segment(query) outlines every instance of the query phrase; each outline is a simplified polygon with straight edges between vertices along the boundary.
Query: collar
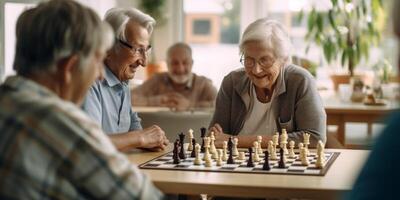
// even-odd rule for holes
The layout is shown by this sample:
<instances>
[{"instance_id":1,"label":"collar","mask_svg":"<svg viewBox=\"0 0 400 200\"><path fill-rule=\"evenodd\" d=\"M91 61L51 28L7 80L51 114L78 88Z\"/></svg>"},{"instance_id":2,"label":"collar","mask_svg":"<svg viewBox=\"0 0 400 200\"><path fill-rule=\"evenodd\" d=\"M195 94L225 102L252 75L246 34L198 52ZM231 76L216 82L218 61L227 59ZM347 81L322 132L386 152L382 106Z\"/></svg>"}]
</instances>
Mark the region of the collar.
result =
<instances>
[{"instance_id":1,"label":"collar","mask_svg":"<svg viewBox=\"0 0 400 200\"><path fill-rule=\"evenodd\" d=\"M47 96L58 97L55 93L44 86L39 84L34 81L24 77L17 75L13 76L11 76L7 78L3 84L4 85L16 90L25 90L30 92L35 93L39 95L44 97Z\"/></svg>"},{"instance_id":2,"label":"collar","mask_svg":"<svg viewBox=\"0 0 400 200\"><path fill-rule=\"evenodd\" d=\"M104 80L107 85L111 87L114 87L116 85L120 85L120 84L124 85L128 85L128 81L120 81L113 73L106 64L105 66L105 73Z\"/></svg>"}]
</instances>

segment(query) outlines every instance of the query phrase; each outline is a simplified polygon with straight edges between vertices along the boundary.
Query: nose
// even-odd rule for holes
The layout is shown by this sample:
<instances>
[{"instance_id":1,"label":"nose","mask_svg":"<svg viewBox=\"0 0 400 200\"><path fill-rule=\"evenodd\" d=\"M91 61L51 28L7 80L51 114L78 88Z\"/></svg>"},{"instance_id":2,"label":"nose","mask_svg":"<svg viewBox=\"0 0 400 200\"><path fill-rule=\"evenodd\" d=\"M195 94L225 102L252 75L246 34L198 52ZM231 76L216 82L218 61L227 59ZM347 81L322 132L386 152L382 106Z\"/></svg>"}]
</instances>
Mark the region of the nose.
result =
<instances>
[{"instance_id":1,"label":"nose","mask_svg":"<svg viewBox=\"0 0 400 200\"><path fill-rule=\"evenodd\" d=\"M252 72L255 74L261 73L262 71L262 67L258 64L260 63L256 62L254 67L252 68Z\"/></svg>"}]
</instances>

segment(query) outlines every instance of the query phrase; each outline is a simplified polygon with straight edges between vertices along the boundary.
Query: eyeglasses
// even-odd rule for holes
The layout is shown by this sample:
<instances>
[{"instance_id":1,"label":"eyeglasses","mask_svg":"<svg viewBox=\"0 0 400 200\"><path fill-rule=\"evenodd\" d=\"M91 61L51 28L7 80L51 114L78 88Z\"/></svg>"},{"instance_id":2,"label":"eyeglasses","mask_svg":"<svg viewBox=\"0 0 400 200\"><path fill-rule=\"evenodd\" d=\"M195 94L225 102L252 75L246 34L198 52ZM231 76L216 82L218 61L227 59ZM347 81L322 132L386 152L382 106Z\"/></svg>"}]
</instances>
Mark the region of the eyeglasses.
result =
<instances>
[{"instance_id":1,"label":"eyeglasses","mask_svg":"<svg viewBox=\"0 0 400 200\"><path fill-rule=\"evenodd\" d=\"M272 67L275 61L276 60L268 56L264 56L257 60L257 63L263 68L267 68L265 69ZM256 59L249 57L244 57L244 54L241 55L240 62L243 63L241 64L247 68L253 68L256 64Z\"/></svg>"},{"instance_id":2,"label":"eyeglasses","mask_svg":"<svg viewBox=\"0 0 400 200\"><path fill-rule=\"evenodd\" d=\"M134 55L139 52L141 56L147 56L150 52L152 47L151 46L151 45L146 46L148 47L137 47L139 48L134 47L131 45L125 42L120 39L118 39L118 42L121 44L125 47L129 49L132 54L133 55Z\"/></svg>"}]
</instances>

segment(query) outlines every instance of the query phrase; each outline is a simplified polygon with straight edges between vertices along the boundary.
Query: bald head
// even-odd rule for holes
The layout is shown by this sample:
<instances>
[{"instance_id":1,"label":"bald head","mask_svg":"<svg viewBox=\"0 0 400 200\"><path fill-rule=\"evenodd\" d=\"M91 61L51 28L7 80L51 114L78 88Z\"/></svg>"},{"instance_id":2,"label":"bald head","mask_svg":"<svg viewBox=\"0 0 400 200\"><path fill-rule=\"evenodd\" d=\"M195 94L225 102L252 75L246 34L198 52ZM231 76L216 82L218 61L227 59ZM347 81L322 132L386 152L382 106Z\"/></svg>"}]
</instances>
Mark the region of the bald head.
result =
<instances>
[{"instance_id":1,"label":"bald head","mask_svg":"<svg viewBox=\"0 0 400 200\"><path fill-rule=\"evenodd\" d=\"M175 83L180 84L185 84L190 79L193 64L192 53L190 46L184 43L176 43L169 48L167 52L167 62L169 75L170 77Z\"/></svg>"}]
</instances>

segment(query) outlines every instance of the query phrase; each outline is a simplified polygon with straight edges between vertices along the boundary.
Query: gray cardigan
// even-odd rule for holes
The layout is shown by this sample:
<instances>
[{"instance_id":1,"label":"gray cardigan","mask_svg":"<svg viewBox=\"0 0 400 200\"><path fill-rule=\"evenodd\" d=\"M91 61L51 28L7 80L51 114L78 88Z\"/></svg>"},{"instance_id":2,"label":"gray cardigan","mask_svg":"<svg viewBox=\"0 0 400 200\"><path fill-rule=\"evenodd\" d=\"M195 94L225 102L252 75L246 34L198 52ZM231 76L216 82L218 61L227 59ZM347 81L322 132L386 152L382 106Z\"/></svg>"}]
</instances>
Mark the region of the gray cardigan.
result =
<instances>
[{"instance_id":1,"label":"gray cardigan","mask_svg":"<svg viewBox=\"0 0 400 200\"><path fill-rule=\"evenodd\" d=\"M313 147L319 139L326 143L326 114L314 80L310 73L303 68L293 65L288 65L283 67L277 79L279 82L280 87L277 87L274 92L276 96L271 103L271 107L278 106L275 112L276 120L278 130L286 128L290 140L301 142L303 141L302 133L305 131L311 133L310 141ZM238 135L242 128L249 112L250 96L249 97L250 80L247 76L243 68L231 72L225 76L217 96L215 111L211 122L210 127L219 122L225 133L233 135Z\"/></svg>"}]
</instances>

